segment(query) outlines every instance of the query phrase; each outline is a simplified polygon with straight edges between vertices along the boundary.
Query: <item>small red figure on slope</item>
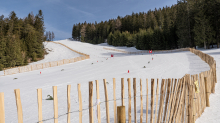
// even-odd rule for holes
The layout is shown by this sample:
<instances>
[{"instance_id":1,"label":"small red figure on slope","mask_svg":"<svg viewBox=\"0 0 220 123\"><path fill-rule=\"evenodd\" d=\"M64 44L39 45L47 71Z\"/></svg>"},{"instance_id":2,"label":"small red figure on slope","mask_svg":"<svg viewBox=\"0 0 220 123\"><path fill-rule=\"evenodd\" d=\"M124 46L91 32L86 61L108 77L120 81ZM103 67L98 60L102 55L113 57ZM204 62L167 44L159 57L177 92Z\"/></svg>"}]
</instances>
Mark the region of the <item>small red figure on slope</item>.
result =
<instances>
[{"instance_id":1,"label":"small red figure on slope","mask_svg":"<svg viewBox=\"0 0 220 123\"><path fill-rule=\"evenodd\" d=\"M41 75L41 72L40 73Z\"/></svg>"},{"instance_id":2,"label":"small red figure on slope","mask_svg":"<svg viewBox=\"0 0 220 123\"><path fill-rule=\"evenodd\" d=\"M129 69L128 72L129 74Z\"/></svg>"}]
</instances>

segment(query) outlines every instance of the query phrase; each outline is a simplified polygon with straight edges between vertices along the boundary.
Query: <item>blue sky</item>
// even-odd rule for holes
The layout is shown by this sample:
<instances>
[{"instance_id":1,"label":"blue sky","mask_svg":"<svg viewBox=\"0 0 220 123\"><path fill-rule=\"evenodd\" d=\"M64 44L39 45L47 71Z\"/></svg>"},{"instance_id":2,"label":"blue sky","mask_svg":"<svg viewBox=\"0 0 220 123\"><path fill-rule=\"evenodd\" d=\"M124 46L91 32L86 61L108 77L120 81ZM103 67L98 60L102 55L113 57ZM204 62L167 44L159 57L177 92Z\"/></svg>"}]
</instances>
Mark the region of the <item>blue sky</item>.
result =
<instances>
[{"instance_id":1,"label":"blue sky","mask_svg":"<svg viewBox=\"0 0 220 123\"><path fill-rule=\"evenodd\" d=\"M15 11L17 17L22 18L27 17L28 13L33 12L35 16L41 8L42 12L43 11L45 27L46 27L46 31L53 31L55 34L55 40L59 40L71 37L73 24L85 22L93 22L97 21L98 22L108 20L112 18L117 18L118 15L123 17L127 15L131 15L133 13L146 12L150 9L160 8L173 5L177 3L177 0L1 0L0 9L0 15L3 15L7 18L11 11Z\"/></svg>"}]
</instances>

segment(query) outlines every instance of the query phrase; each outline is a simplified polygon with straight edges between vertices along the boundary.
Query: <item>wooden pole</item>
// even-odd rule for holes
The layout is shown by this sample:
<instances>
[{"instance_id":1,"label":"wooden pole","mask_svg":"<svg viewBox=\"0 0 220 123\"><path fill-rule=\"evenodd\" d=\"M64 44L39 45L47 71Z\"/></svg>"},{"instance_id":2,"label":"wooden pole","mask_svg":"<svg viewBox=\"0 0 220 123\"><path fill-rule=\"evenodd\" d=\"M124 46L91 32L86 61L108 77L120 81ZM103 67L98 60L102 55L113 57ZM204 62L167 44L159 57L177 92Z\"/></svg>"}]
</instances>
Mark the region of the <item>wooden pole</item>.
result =
<instances>
[{"instance_id":1,"label":"wooden pole","mask_svg":"<svg viewBox=\"0 0 220 123\"><path fill-rule=\"evenodd\" d=\"M54 100L53 98L54 106L54 123L58 123L58 105L57 92L57 86L53 86L53 94Z\"/></svg>"},{"instance_id":2,"label":"wooden pole","mask_svg":"<svg viewBox=\"0 0 220 123\"><path fill-rule=\"evenodd\" d=\"M188 123L194 123L193 118L193 86L188 83L188 85L187 83L189 90L188 88L189 92L189 99L188 112L189 116L188 121Z\"/></svg>"},{"instance_id":3,"label":"wooden pole","mask_svg":"<svg viewBox=\"0 0 220 123\"><path fill-rule=\"evenodd\" d=\"M208 87L207 77L204 77L205 84L205 88L206 98L206 107L210 107L209 98L209 92L210 94Z\"/></svg>"},{"instance_id":4,"label":"wooden pole","mask_svg":"<svg viewBox=\"0 0 220 123\"><path fill-rule=\"evenodd\" d=\"M4 102L4 93L0 93L0 123L5 123L5 115Z\"/></svg>"},{"instance_id":5,"label":"wooden pole","mask_svg":"<svg viewBox=\"0 0 220 123\"><path fill-rule=\"evenodd\" d=\"M175 83L173 93L172 92L173 97L171 101L170 99L171 107L171 109L169 117L168 116L169 122L167 123L171 123L173 117L174 111L175 110L174 107L176 103L176 96L177 98L176 94L177 96L177 91L179 91L179 88L180 82L176 80L178 79L175 79Z\"/></svg>"},{"instance_id":6,"label":"wooden pole","mask_svg":"<svg viewBox=\"0 0 220 123\"><path fill-rule=\"evenodd\" d=\"M118 106L117 109L117 120L118 118L117 123L126 123L126 119L125 110L125 106Z\"/></svg>"},{"instance_id":7,"label":"wooden pole","mask_svg":"<svg viewBox=\"0 0 220 123\"><path fill-rule=\"evenodd\" d=\"M71 85L67 85L67 114L68 112L67 119L67 123L70 123L70 114L71 105L70 101L71 103L70 97Z\"/></svg>"},{"instance_id":8,"label":"wooden pole","mask_svg":"<svg viewBox=\"0 0 220 123\"><path fill-rule=\"evenodd\" d=\"M167 87L167 94L165 94L166 96L166 100L164 112L164 116L163 121L165 122L167 110L168 103L170 94L171 83L171 79L169 77ZM165 97L164 96L164 98L165 98Z\"/></svg>"},{"instance_id":9,"label":"wooden pole","mask_svg":"<svg viewBox=\"0 0 220 123\"><path fill-rule=\"evenodd\" d=\"M121 97L122 101L121 99L122 103L122 106L125 106L124 101L124 96L125 92L124 87L124 78L121 78Z\"/></svg>"},{"instance_id":10,"label":"wooden pole","mask_svg":"<svg viewBox=\"0 0 220 123\"><path fill-rule=\"evenodd\" d=\"M42 114L42 89L37 89L38 105L38 119L39 123L43 123L43 122L42 119L43 121Z\"/></svg>"},{"instance_id":11,"label":"wooden pole","mask_svg":"<svg viewBox=\"0 0 220 123\"><path fill-rule=\"evenodd\" d=\"M136 108L136 78L133 78L133 84L134 98L134 122L137 123L137 114L136 111L137 113Z\"/></svg>"},{"instance_id":12,"label":"wooden pole","mask_svg":"<svg viewBox=\"0 0 220 123\"><path fill-rule=\"evenodd\" d=\"M155 123L156 123L157 119L157 107L158 103L159 91L159 79L157 79L157 83L156 94L156 103L155 116Z\"/></svg>"},{"instance_id":13,"label":"wooden pole","mask_svg":"<svg viewBox=\"0 0 220 123\"><path fill-rule=\"evenodd\" d=\"M131 85L130 78L127 79L128 83L128 96L129 100L128 111L128 123L131 123Z\"/></svg>"},{"instance_id":14,"label":"wooden pole","mask_svg":"<svg viewBox=\"0 0 220 123\"><path fill-rule=\"evenodd\" d=\"M91 80L89 83L89 119L90 123L91 123L95 122L93 120L93 106L92 108L93 104L93 83Z\"/></svg>"},{"instance_id":15,"label":"wooden pole","mask_svg":"<svg viewBox=\"0 0 220 123\"><path fill-rule=\"evenodd\" d=\"M80 84L78 84L78 93L79 107L79 123L82 123L82 100L81 93Z\"/></svg>"},{"instance_id":16,"label":"wooden pole","mask_svg":"<svg viewBox=\"0 0 220 123\"><path fill-rule=\"evenodd\" d=\"M98 80L94 80L96 81L96 95L98 103L97 107L97 111L98 123L101 123L100 110L100 102L99 89L99 84Z\"/></svg>"},{"instance_id":17,"label":"wooden pole","mask_svg":"<svg viewBox=\"0 0 220 123\"><path fill-rule=\"evenodd\" d=\"M154 83L154 79L151 79L151 114L150 123L153 123L154 107L153 109L154 105L154 98L155 92Z\"/></svg>"},{"instance_id":18,"label":"wooden pole","mask_svg":"<svg viewBox=\"0 0 220 123\"><path fill-rule=\"evenodd\" d=\"M173 90L174 86L173 88L173 78L171 84L171 89L170 93L171 93L170 95L170 99L168 100L170 100L168 105L168 109L167 112L168 110L166 117L166 123L168 123L169 119L168 119L170 114L169 114L172 100L173 96L173 92L174 94ZM169 77L168 82L172 80L170 79ZM174 87L176 84L175 82L175 84Z\"/></svg>"},{"instance_id":19,"label":"wooden pole","mask_svg":"<svg viewBox=\"0 0 220 123\"><path fill-rule=\"evenodd\" d=\"M106 107L106 117L107 123L110 123L109 108L108 95L106 81L106 79L103 79L104 85L105 95L105 99L106 103L105 101Z\"/></svg>"},{"instance_id":20,"label":"wooden pole","mask_svg":"<svg viewBox=\"0 0 220 123\"><path fill-rule=\"evenodd\" d=\"M148 122L148 79L146 79L146 123Z\"/></svg>"},{"instance_id":21,"label":"wooden pole","mask_svg":"<svg viewBox=\"0 0 220 123\"><path fill-rule=\"evenodd\" d=\"M23 123L23 117L22 108L20 96L20 89L15 89L14 92L15 92L15 96L17 108L18 118L18 123Z\"/></svg>"},{"instance_id":22,"label":"wooden pole","mask_svg":"<svg viewBox=\"0 0 220 123\"><path fill-rule=\"evenodd\" d=\"M114 123L117 123L117 116L116 112L117 108L116 101L116 91L115 93L116 89L116 85L115 78L113 78L113 91L114 105Z\"/></svg>"},{"instance_id":23,"label":"wooden pole","mask_svg":"<svg viewBox=\"0 0 220 123\"><path fill-rule=\"evenodd\" d=\"M160 96L160 104L159 108L158 117L157 123L160 123L161 121L162 114L163 110L164 96L163 95L165 90L164 89L165 79L162 79L161 87Z\"/></svg>"},{"instance_id":24,"label":"wooden pole","mask_svg":"<svg viewBox=\"0 0 220 123\"><path fill-rule=\"evenodd\" d=\"M141 106L141 110L140 119L140 123L144 122L143 121L143 103L142 90L142 80L140 78L140 94Z\"/></svg>"}]
</instances>

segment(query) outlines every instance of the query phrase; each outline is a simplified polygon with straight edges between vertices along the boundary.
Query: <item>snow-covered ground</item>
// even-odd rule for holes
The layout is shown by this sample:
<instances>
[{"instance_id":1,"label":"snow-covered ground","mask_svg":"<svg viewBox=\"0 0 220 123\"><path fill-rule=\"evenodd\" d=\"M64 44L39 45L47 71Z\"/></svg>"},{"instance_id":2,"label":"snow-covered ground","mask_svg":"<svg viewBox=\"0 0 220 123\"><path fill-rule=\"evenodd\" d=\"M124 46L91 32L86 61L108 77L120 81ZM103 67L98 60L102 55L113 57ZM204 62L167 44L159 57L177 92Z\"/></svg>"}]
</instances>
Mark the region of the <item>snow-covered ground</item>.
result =
<instances>
[{"instance_id":1,"label":"snow-covered ground","mask_svg":"<svg viewBox=\"0 0 220 123\"><path fill-rule=\"evenodd\" d=\"M34 64L44 63L53 61L57 61L65 59L75 58L76 57L80 57L81 55L74 52L63 46L59 44L57 44L50 42L45 42L42 44L44 44L46 51L50 54L45 55L45 58L39 61L30 63L29 65Z\"/></svg>"},{"instance_id":2,"label":"snow-covered ground","mask_svg":"<svg viewBox=\"0 0 220 123\"><path fill-rule=\"evenodd\" d=\"M163 79L170 78L180 78L186 74L197 74L203 71L209 70L209 66L197 56L188 51L172 53L158 53L153 55L145 54L130 55L113 51L103 49L103 45L105 47L120 49L132 52L138 51L134 48L118 47L109 46L105 43L97 45L82 43L77 41L62 40L58 42L65 44L73 49L84 53L90 55L90 59L73 63L55 67L7 76L0 77L0 92L4 92L5 96L5 103L6 123L17 123L17 111L14 92L13 89L20 89L24 123L34 123L38 122L37 89L42 87L43 95L43 119L53 118L53 101L49 100L45 100L48 95L53 95L52 90L52 86L58 86L58 114L61 115L67 113L67 85L71 84L71 111L76 111L79 109L78 100L77 84L80 83L81 85L83 108L84 109L88 108L89 93L88 90L88 82L93 80L93 102L96 103L95 80L99 80L100 101L102 102L105 100L104 92L103 79L106 79L109 84L107 83L109 100L113 99L113 87L112 78L116 78L116 98L120 98L121 94L121 78L125 78L125 97L128 97L127 84L127 78L137 78L137 95L140 95L140 88L139 83L141 78L143 82L143 95L146 91L146 78L148 78L148 82L150 87L150 78L155 78ZM216 114L219 108L218 107L220 88L218 83L216 86L216 94L211 94L210 99L211 107L206 109L203 115L197 121L198 123L206 121L208 122L207 117L211 119L213 122L220 121L220 117ZM217 75L220 76L219 69L220 49L215 49L213 50L205 50L204 52L214 57L217 62ZM101 103L101 119L102 123L106 123L105 108L105 103ZM83 110L83 123L89 122L89 110ZM71 122L78 122L79 118L79 112L75 112L71 114ZM112 100L109 104L111 123L114 118L113 113L113 102ZM137 117L139 122L140 108L140 98L137 98ZM61 123L66 123L67 115L62 116L57 120ZM145 97L144 98L144 120L147 112L150 116L150 109L146 112ZM54 53L47 54L48 58L56 58L59 56ZM61 55L67 55L71 52L65 51ZM46 123L52 123L54 120L43 121ZM117 100L117 106L121 105L121 101ZM114 58L110 58L110 54L114 54ZM125 99L125 106L127 107L128 103ZM78 57L78 54L70 56L73 57ZM132 108L133 106L133 99L132 101ZM52 46L51 48L57 49ZM129 69L130 73L127 73ZM146 66L146 68L142 67Z\"/></svg>"}]
</instances>

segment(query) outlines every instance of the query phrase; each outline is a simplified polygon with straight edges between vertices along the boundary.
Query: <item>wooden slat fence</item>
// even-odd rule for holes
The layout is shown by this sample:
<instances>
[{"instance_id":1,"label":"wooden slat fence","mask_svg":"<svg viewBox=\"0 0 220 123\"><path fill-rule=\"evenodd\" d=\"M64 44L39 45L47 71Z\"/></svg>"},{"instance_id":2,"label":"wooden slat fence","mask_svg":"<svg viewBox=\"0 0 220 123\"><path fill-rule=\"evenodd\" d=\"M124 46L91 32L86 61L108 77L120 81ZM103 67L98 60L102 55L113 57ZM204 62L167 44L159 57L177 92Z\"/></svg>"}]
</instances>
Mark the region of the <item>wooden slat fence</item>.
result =
<instances>
[{"instance_id":1,"label":"wooden slat fence","mask_svg":"<svg viewBox=\"0 0 220 123\"><path fill-rule=\"evenodd\" d=\"M191 52L199 56L203 60L210 66L210 70L202 72L197 75L191 75L187 74L181 78L177 79L172 78L164 79L160 80L162 84L159 84L159 79L151 79L150 90L148 88L148 78L145 82L140 79L140 82L133 77L133 83L129 77L127 80L128 88L126 89L124 86L124 78L121 78L121 100L120 98L121 104L125 106L124 101L127 100L128 102L128 107L126 107L128 115L126 119L129 123L138 121L148 123L162 123L194 123L201 115L204 112L205 108L210 106L209 99L210 94L215 92L215 84L217 83L216 70L216 63L213 57L194 49L190 49ZM108 94L108 90L106 79L103 79L104 84L104 88L105 100L103 103L98 101L97 108L97 115L94 115L93 110L93 95L96 95L97 100L100 100L99 93L99 84L97 79L96 82L96 94L93 94L93 90L94 86L92 81L89 82L89 109L89 122L92 123L94 122L93 118L97 117L99 123L101 123L101 116L100 112L101 112L100 104L105 103L106 109L106 114L102 114L105 115L107 123L110 123L110 117L114 119L114 123L116 123L116 91L116 80L117 79L113 78L113 99L109 99ZM17 108L18 122L23 123L23 116L21 100L20 93L20 89L14 89ZM57 86L53 86L54 106L54 123L58 123L59 120L58 109ZM42 89L37 89L38 109L38 117L39 123L43 123L42 108ZM5 123L4 98L4 93L0 93L0 123ZM82 98L80 84L78 84L79 114L79 123L83 123ZM71 102L70 101L70 91L71 87L69 84L67 87L67 96L68 100L67 121L69 123L71 118L69 114L71 112L70 109ZM136 94L137 89L136 84L140 85L140 96ZM142 93L142 85L144 82L146 85L146 92ZM145 108L146 112L146 119L143 118L143 112L144 108L143 104L146 104ZM137 98L135 97L140 97L140 105L136 103ZM151 113L148 115L148 104L150 104ZM114 113L109 113L109 108L114 108ZM124 92L125 90L128 90L128 97L125 97ZM140 106L140 114L137 113L137 106L141 105ZM109 101L114 101L114 105L109 105ZM132 82L133 84L133 97L131 92L132 90ZM134 107L131 104L133 98ZM134 111L130 109L134 108ZM109 114L115 114L112 116ZM130 115L134 113L134 116ZM150 97L150 100L147 98Z\"/></svg>"},{"instance_id":2,"label":"wooden slat fence","mask_svg":"<svg viewBox=\"0 0 220 123\"><path fill-rule=\"evenodd\" d=\"M66 64L73 63L79 61L85 60L90 58L90 56L86 54L80 52L72 49L69 47L61 43L52 41L47 41L45 42L50 42L62 45L67 48L74 52L78 53L78 54L82 55L82 56L74 58L69 59L65 59L57 61L48 62L44 63L36 64L24 66L22 66L4 69L4 76L9 75L20 73L27 72L31 71L36 70L52 67L59 66Z\"/></svg>"},{"instance_id":3,"label":"wooden slat fence","mask_svg":"<svg viewBox=\"0 0 220 123\"><path fill-rule=\"evenodd\" d=\"M175 52L188 51L191 49L189 48L182 48L180 49L166 50L153 50L152 53L164 53ZM104 48L102 49L115 51L128 54L138 54L145 53L149 53L148 49L147 51L130 52L126 52L128 51L121 50L110 48L102 47Z\"/></svg>"}]
</instances>

